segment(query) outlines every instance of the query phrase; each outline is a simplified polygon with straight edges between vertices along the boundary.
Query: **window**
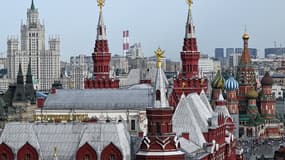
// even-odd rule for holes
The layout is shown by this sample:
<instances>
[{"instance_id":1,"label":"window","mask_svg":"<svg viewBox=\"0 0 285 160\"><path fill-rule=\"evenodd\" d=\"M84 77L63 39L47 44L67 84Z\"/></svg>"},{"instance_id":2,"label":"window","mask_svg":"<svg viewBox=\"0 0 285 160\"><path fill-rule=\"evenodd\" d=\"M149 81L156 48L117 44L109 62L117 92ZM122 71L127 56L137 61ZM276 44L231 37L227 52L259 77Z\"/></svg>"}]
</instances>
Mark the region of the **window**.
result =
<instances>
[{"instance_id":1,"label":"window","mask_svg":"<svg viewBox=\"0 0 285 160\"><path fill-rule=\"evenodd\" d=\"M136 120L131 120L131 130L136 130Z\"/></svg>"},{"instance_id":2,"label":"window","mask_svg":"<svg viewBox=\"0 0 285 160\"><path fill-rule=\"evenodd\" d=\"M161 97L160 94L161 96L160 90L156 90L156 100L158 101L162 100L159 98Z\"/></svg>"},{"instance_id":3,"label":"window","mask_svg":"<svg viewBox=\"0 0 285 160\"><path fill-rule=\"evenodd\" d=\"M2 152L1 159L2 160L8 160L7 154L3 153Z\"/></svg>"},{"instance_id":4,"label":"window","mask_svg":"<svg viewBox=\"0 0 285 160\"><path fill-rule=\"evenodd\" d=\"M111 154L109 160L115 160L115 155Z\"/></svg>"},{"instance_id":5,"label":"window","mask_svg":"<svg viewBox=\"0 0 285 160\"><path fill-rule=\"evenodd\" d=\"M84 157L84 160L90 160L90 156L86 154Z\"/></svg>"},{"instance_id":6,"label":"window","mask_svg":"<svg viewBox=\"0 0 285 160\"><path fill-rule=\"evenodd\" d=\"M24 158L24 160L31 160L31 156L30 153L27 153Z\"/></svg>"},{"instance_id":7,"label":"window","mask_svg":"<svg viewBox=\"0 0 285 160\"><path fill-rule=\"evenodd\" d=\"M159 122L156 122L156 128L157 134L161 135L159 134L161 134L161 127Z\"/></svg>"}]
</instances>

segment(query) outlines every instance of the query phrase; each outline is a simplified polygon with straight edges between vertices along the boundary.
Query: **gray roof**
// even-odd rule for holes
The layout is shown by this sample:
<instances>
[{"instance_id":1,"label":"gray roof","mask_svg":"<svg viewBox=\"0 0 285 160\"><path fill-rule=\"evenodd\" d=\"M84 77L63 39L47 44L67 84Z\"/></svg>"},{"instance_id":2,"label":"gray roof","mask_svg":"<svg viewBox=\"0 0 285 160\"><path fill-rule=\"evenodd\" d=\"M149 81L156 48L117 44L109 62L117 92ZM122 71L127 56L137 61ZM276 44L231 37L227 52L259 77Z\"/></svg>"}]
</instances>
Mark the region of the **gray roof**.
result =
<instances>
[{"instance_id":1,"label":"gray roof","mask_svg":"<svg viewBox=\"0 0 285 160\"><path fill-rule=\"evenodd\" d=\"M15 154L26 142L27 142L37 149L38 153L42 159L52 159L54 147L57 147L57 151L58 159L63 160L72 160L76 154L76 151L83 145L87 142L90 146L91 145L96 152L99 157L101 152L108 144L112 143L119 148L125 160L130 159L130 137L128 132L126 128L123 123L88 123L76 123L58 124L50 123L46 124L42 123L17 123L15 122L6 124L6 125L0 138L0 143L4 142L6 144L12 149Z\"/></svg>"},{"instance_id":2,"label":"gray roof","mask_svg":"<svg viewBox=\"0 0 285 160\"><path fill-rule=\"evenodd\" d=\"M141 89L91 89L81 90L71 89L59 90L54 94L50 94L47 98L44 105L44 109L81 109L90 110L88 109L95 110L114 110L127 109L144 110L148 107L152 107L152 89L148 88L143 88Z\"/></svg>"}]
</instances>

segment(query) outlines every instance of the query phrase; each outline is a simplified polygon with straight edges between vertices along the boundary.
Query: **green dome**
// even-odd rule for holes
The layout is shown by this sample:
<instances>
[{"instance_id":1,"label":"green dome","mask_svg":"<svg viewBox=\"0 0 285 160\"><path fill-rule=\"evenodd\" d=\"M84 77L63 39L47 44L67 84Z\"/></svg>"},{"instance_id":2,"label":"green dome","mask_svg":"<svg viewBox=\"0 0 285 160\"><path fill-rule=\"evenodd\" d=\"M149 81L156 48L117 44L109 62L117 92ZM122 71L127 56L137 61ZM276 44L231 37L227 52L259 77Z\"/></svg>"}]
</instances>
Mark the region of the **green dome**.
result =
<instances>
[{"instance_id":1,"label":"green dome","mask_svg":"<svg viewBox=\"0 0 285 160\"><path fill-rule=\"evenodd\" d=\"M257 91L253 88L249 89L249 90L247 94L247 97L250 99L257 99L258 95Z\"/></svg>"},{"instance_id":2,"label":"green dome","mask_svg":"<svg viewBox=\"0 0 285 160\"><path fill-rule=\"evenodd\" d=\"M219 70L212 81L211 86L212 84L212 88L219 89L223 89L225 81L225 80L222 75L220 71L221 70Z\"/></svg>"}]
</instances>

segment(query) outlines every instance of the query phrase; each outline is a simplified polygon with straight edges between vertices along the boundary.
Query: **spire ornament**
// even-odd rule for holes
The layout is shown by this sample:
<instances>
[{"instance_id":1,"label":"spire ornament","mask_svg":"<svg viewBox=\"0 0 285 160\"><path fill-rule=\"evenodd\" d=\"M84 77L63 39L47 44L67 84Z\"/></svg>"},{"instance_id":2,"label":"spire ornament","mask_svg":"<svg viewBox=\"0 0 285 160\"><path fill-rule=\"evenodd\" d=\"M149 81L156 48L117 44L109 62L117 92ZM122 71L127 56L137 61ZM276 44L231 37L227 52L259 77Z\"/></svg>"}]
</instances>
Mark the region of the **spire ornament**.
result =
<instances>
[{"instance_id":1,"label":"spire ornament","mask_svg":"<svg viewBox=\"0 0 285 160\"><path fill-rule=\"evenodd\" d=\"M97 0L97 4L98 2L97 6L99 6L100 10L101 13L102 11L102 9L105 4L105 0Z\"/></svg>"},{"instance_id":2,"label":"spire ornament","mask_svg":"<svg viewBox=\"0 0 285 160\"><path fill-rule=\"evenodd\" d=\"M189 9L191 8L193 4L193 0L186 0L187 5L188 3Z\"/></svg>"},{"instance_id":3,"label":"spire ornament","mask_svg":"<svg viewBox=\"0 0 285 160\"><path fill-rule=\"evenodd\" d=\"M159 47L156 51L154 51L156 56L157 64L157 68L161 68L162 59L165 58L164 55L165 51L160 49Z\"/></svg>"}]
</instances>

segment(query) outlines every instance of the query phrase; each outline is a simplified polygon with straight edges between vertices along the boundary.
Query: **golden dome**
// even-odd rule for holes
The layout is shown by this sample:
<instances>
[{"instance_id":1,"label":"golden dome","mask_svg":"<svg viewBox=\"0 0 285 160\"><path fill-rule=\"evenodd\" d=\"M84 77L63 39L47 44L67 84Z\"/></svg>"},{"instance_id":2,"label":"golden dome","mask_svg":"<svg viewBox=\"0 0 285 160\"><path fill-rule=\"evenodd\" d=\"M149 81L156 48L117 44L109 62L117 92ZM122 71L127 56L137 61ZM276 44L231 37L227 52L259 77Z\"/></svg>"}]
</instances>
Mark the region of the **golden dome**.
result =
<instances>
[{"instance_id":1,"label":"golden dome","mask_svg":"<svg viewBox=\"0 0 285 160\"><path fill-rule=\"evenodd\" d=\"M258 95L257 91L253 88L249 89L249 90L247 94L247 97L251 99L255 99L259 96Z\"/></svg>"},{"instance_id":2,"label":"golden dome","mask_svg":"<svg viewBox=\"0 0 285 160\"><path fill-rule=\"evenodd\" d=\"M244 41L245 40L248 40L250 38L248 33L246 31L243 36Z\"/></svg>"}]
</instances>

